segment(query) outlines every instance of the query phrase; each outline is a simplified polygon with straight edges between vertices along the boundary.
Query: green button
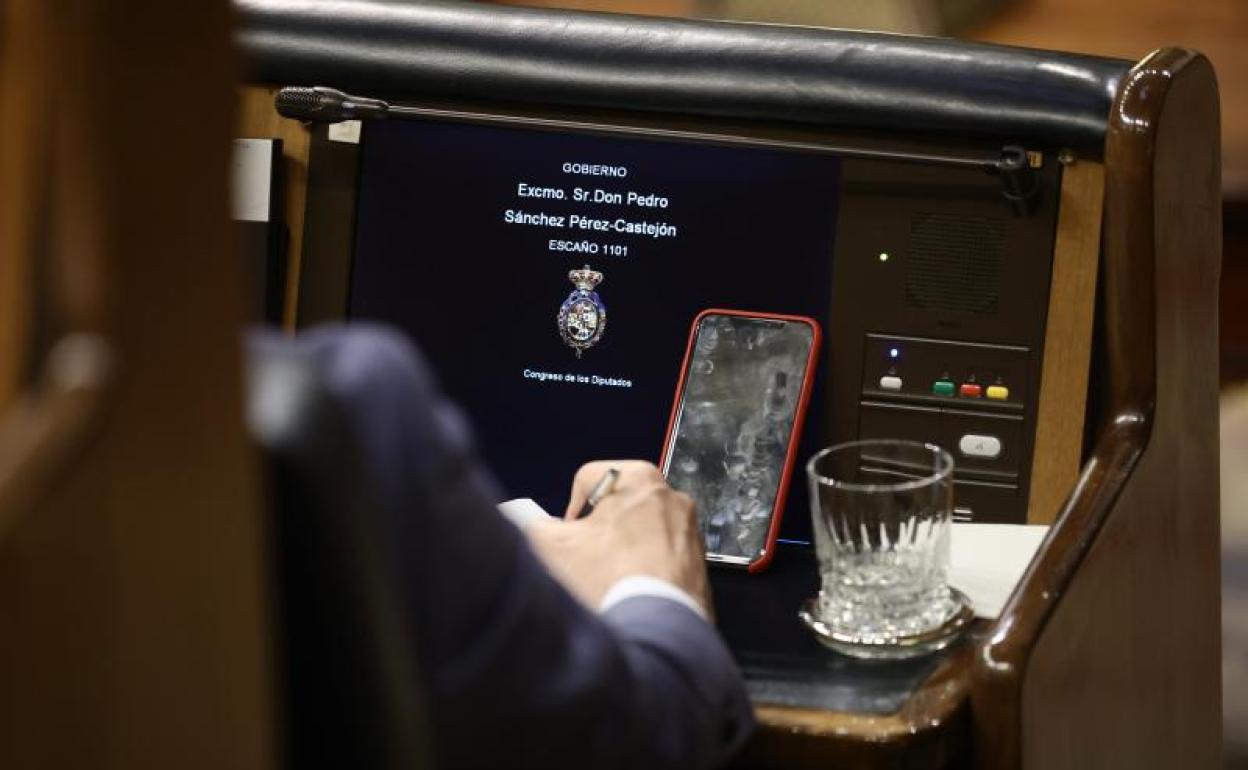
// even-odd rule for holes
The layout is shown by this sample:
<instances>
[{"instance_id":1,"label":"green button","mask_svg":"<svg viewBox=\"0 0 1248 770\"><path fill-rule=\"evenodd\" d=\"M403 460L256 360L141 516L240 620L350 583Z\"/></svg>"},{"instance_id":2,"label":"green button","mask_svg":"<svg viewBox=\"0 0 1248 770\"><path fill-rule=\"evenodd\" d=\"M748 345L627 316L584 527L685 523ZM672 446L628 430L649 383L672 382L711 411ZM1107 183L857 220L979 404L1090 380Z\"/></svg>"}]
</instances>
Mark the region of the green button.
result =
<instances>
[{"instance_id":1,"label":"green button","mask_svg":"<svg viewBox=\"0 0 1248 770\"><path fill-rule=\"evenodd\" d=\"M955 392L955 385L953 381L947 380L937 380L933 382L932 393L939 396L953 396Z\"/></svg>"}]
</instances>

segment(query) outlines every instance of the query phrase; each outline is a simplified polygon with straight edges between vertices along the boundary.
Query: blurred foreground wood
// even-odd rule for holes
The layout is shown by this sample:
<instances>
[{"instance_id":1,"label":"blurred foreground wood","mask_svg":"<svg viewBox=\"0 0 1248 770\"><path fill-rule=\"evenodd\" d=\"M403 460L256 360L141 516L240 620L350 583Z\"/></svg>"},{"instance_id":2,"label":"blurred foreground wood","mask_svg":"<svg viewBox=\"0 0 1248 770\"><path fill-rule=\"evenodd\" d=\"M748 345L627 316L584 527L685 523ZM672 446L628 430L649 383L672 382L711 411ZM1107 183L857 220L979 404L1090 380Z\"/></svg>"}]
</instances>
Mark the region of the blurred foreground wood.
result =
<instances>
[{"instance_id":1,"label":"blurred foreground wood","mask_svg":"<svg viewBox=\"0 0 1248 770\"><path fill-rule=\"evenodd\" d=\"M3 214L0 277L18 277L4 289L0 375L10 390L0 392L0 768L263 768L272 765L274 748L256 467L242 425L240 346L241 294L226 207L228 156L234 100L227 3L109 2L105 0L10 0L0 3L0 210Z\"/></svg>"}]
</instances>

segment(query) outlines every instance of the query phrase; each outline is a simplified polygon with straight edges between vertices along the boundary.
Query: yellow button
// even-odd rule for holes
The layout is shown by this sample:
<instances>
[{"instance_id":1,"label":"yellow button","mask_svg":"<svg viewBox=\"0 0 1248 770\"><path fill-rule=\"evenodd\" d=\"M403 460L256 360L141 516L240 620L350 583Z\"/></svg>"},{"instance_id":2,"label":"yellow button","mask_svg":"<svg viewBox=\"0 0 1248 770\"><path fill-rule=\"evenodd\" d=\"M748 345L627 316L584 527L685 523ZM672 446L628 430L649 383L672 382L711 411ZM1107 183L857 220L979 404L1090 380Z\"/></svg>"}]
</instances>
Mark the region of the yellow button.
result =
<instances>
[{"instance_id":1,"label":"yellow button","mask_svg":"<svg viewBox=\"0 0 1248 770\"><path fill-rule=\"evenodd\" d=\"M1007 400L1009 396L1009 390L1006 386L998 385L992 385L986 389L985 394L987 398L995 400Z\"/></svg>"}]
</instances>

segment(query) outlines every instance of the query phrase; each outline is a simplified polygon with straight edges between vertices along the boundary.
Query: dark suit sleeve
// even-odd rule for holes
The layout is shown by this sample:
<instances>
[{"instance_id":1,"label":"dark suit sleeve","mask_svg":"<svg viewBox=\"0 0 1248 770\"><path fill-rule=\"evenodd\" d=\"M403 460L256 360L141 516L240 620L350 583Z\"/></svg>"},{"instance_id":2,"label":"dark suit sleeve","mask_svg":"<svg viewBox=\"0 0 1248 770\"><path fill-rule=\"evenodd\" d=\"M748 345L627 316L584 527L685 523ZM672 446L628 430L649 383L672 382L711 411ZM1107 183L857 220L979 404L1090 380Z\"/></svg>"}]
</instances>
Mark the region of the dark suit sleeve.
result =
<instances>
[{"instance_id":1,"label":"dark suit sleeve","mask_svg":"<svg viewBox=\"0 0 1248 770\"><path fill-rule=\"evenodd\" d=\"M377 328L356 326L302 334L296 343L314 358L354 426L386 508L383 538L393 548L415 637L440 759L449 767L695 768L712 764L744 739L752 724L740 674L716 631L685 606L665 599L637 597L623 601L601 617L579 604L544 569L519 532L496 511L497 488L474 452L463 416L438 393L417 353L397 335Z\"/></svg>"}]
</instances>

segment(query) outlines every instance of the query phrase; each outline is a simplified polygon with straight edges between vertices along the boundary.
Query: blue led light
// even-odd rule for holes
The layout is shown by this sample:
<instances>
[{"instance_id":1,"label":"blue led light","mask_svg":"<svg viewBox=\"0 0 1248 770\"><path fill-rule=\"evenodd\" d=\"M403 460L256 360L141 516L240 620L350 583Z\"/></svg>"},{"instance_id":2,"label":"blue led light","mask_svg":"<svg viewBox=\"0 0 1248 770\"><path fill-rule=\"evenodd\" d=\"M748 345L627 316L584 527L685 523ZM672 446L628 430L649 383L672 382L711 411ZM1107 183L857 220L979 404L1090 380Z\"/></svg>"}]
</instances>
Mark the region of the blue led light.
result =
<instances>
[{"instance_id":1,"label":"blue led light","mask_svg":"<svg viewBox=\"0 0 1248 770\"><path fill-rule=\"evenodd\" d=\"M890 358L895 359L899 357L899 352L898 348L890 348L889 353Z\"/></svg>"}]
</instances>

